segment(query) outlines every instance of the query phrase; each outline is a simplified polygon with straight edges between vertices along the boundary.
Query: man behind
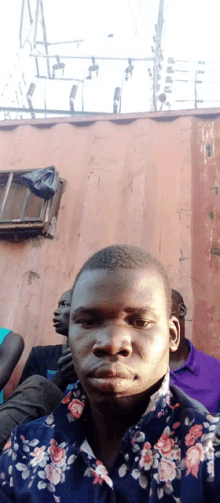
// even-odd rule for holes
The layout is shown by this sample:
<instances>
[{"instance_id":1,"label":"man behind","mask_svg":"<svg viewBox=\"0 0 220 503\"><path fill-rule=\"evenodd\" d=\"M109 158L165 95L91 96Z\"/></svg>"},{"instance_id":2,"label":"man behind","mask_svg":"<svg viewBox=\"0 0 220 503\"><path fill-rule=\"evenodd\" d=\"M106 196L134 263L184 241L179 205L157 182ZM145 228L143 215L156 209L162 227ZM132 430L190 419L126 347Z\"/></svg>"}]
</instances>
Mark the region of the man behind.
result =
<instances>
[{"instance_id":1,"label":"man behind","mask_svg":"<svg viewBox=\"0 0 220 503\"><path fill-rule=\"evenodd\" d=\"M160 501L164 503L220 502L220 448L216 430L220 417L210 415L202 405L188 397L176 387L169 388L169 350L176 351L179 343L179 323L177 318L171 315L171 298L168 278L162 266L152 257L135 247L126 245L106 247L91 257L81 269L74 283L70 317L69 340L75 366L79 380L72 391L46 420L42 418L16 429L0 459L0 489L14 502L80 503L84 502L111 503L154 503Z\"/></svg>"},{"instance_id":2,"label":"man behind","mask_svg":"<svg viewBox=\"0 0 220 503\"><path fill-rule=\"evenodd\" d=\"M37 346L33 348L29 356L22 374L19 385L14 392L0 407L0 451L1 451L12 431L15 427L51 413L64 396L63 392L73 387L71 383L76 382L77 378L75 371L70 349L67 342L65 345L45 346ZM58 303L58 307L54 313L54 323L57 333L68 336L68 331L71 296L71 291L67 291L61 297ZM2 366L2 371L0 377L0 383L7 380L12 370L9 364L9 358L13 357L17 347L17 342L15 336L21 337L13 333L13 349L11 356L7 356L6 360ZM3 348L10 334L6 338L1 347L3 357ZM10 348L7 344L4 353Z\"/></svg>"},{"instance_id":3,"label":"man behind","mask_svg":"<svg viewBox=\"0 0 220 503\"><path fill-rule=\"evenodd\" d=\"M72 360L70 348L68 346L68 340L65 345L59 344L55 345L39 346L33 347L26 362L20 379L19 384L23 383L28 377L35 375L40 375L54 382L64 391L68 384L77 380ZM69 318L71 297L71 290L64 292L59 301L58 306L54 312L53 324L57 333L66 337L68 337ZM59 379L59 374L55 373L62 369L62 375Z\"/></svg>"},{"instance_id":4,"label":"man behind","mask_svg":"<svg viewBox=\"0 0 220 503\"><path fill-rule=\"evenodd\" d=\"M220 411L218 403L220 399L220 363L217 359L197 350L192 343L185 336L185 317L187 310L182 297L178 291L172 289L172 314L178 318L180 326L180 342L177 352L170 352L170 383L177 386L185 392L186 394L202 403L211 413Z\"/></svg>"}]
</instances>

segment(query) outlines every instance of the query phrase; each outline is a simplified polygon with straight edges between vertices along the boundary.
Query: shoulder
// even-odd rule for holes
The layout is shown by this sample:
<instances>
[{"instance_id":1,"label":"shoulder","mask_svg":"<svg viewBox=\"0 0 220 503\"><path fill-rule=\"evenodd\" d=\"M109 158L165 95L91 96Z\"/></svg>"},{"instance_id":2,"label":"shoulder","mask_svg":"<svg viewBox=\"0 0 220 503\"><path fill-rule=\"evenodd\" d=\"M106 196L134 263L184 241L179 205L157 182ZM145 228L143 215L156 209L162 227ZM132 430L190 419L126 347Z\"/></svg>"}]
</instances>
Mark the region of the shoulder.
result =
<instances>
[{"instance_id":1,"label":"shoulder","mask_svg":"<svg viewBox=\"0 0 220 503\"><path fill-rule=\"evenodd\" d=\"M194 345L192 345L194 349L196 355L206 366L213 367L213 365L218 368L220 373L220 361L216 358L205 353L204 352L197 349L196 349Z\"/></svg>"},{"instance_id":2,"label":"shoulder","mask_svg":"<svg viewBox=\"0 0 220 503\"><path fill-rule=\"evenodd\" d=\"M58 345L53 345L41 346L37 346L33 347L30 353L30 355L45 357L47 357L52 354L62 352L62 344Z\"/></svg>"},{"instance_id":3,"label":"shoulder","mask_svg":"<svg viewBox=\"0 0 220 503\"><path fill-rule=\"evenodd\" d=\"M19 426L14 429L12 433L10 438L4 447L3 454L5 453L15 461L17 459L32 456L31 452L35 453L39 451L43 444L44 448L50 445L50 441L52 437L55 438L56 436L56 428L51 428L45 424L46 417L44 416L28 423Z\"/></svg>"},{"instance_id":4,"label":"shoulder","mask_svg":"<svg viewBox=\"0 0 220 503\"><path fill-rule=\"evenodd\" d=\"M191 429L193 426L193 432L198 426L200 433L198 436L202 444L207 442L211 440L213 444L217 445L216 441L214 441L215 437L220 437L220 415L216 413L210 414L209 412L201 403L185 394L183 391L176 386L170 386L171 391L174 398L175 406L179 406L179 420L181 425L182 431L186 435ZM220 440L218 443L218 450L220 447Z\"/></svg>"},{"instance_id":5,"label":"shoulder","mask_svg":"<svg viewBox=\"0 0 220 503\"><path fill-rule=\"evenodd\" d=\"M184 411L190 409L196 413L199 414L204 415L209 414L208 410L201 403L195 399L190 397L183 391L178 387L174 385L171 385L170 388L175 400L180 406L183 412Z\"/></svg>"}]
</instances>

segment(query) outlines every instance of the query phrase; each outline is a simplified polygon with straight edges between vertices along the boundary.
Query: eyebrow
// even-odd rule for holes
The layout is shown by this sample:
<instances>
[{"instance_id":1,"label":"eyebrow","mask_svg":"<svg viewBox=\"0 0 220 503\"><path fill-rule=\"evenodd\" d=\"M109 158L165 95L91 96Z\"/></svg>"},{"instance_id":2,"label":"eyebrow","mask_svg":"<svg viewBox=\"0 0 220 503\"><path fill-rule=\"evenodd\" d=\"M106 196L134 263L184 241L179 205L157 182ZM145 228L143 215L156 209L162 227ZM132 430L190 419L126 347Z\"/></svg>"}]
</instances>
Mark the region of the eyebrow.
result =
<instances>
[{"instance_id":1,"label":"eyebrow","mask_svg":"<svg viewBox=\"0 0 220 503\"><path fill-rule=\"evenodd\" d=\"M136 307L126 307L124 311L129 314L136 314L143 315L150 314L156 316L156 312L153 308L147 307L142 308ZM78 314L96 314L100 313L100 309L96 308L87 308L82 306L77 308L72 312L72 317L74 317Z\"/></svg>"}]
</instances>

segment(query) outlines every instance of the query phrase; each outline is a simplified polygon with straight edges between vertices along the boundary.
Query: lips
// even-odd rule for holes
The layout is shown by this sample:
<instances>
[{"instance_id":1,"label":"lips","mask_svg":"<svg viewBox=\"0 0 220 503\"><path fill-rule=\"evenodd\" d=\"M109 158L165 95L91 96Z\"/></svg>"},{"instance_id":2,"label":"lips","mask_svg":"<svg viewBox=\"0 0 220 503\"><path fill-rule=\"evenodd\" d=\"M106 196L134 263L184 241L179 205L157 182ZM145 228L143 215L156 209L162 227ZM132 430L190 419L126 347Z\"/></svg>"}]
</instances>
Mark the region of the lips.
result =
<instances>
[{"instance_id":1,"label":"lips","mask_svg":"<svg viewBox=\"0 0 220 503\"><path fill-rule=\"evenodd\" d=\"M133 379L133 377L134 377L132 372L126 369L124 369L120 367L107 367L101 366L92 372L91 372L89 376L98 379L117 379L115 378L124 379Z\"/></svg>"},{"instance_id":2,"label":"lips","mask_svg":"<svg viewBox=\"0 0 220 503\"><path fill-rule=\"evenodd\" d=\"M60 319L55 318L54 317L53 322L54 325L58 325L60 323L59 320Z\"/></svg>"}]
</instances>

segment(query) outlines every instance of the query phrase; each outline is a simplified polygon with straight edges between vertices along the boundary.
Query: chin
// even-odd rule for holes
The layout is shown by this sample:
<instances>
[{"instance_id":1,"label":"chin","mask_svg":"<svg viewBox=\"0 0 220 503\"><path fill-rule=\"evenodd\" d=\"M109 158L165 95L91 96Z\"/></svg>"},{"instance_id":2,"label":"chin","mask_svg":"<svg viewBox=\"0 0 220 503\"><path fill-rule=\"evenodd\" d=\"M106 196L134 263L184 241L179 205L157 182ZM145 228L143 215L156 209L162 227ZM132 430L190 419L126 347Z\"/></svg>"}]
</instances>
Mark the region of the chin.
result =
<instances>
[{"instance_id":1,"label":"chin","mask_svg":"<svg viewBox=\"0 0 220 503\"><path fill-rule=\"evenodd\" d=\"M55 329L58 334L63 336L68 337L68 335L67 335L65 331L65 333L61 330L63 329L58 329L60 328L56 329Z\"/></svg>"}]
</instances>

